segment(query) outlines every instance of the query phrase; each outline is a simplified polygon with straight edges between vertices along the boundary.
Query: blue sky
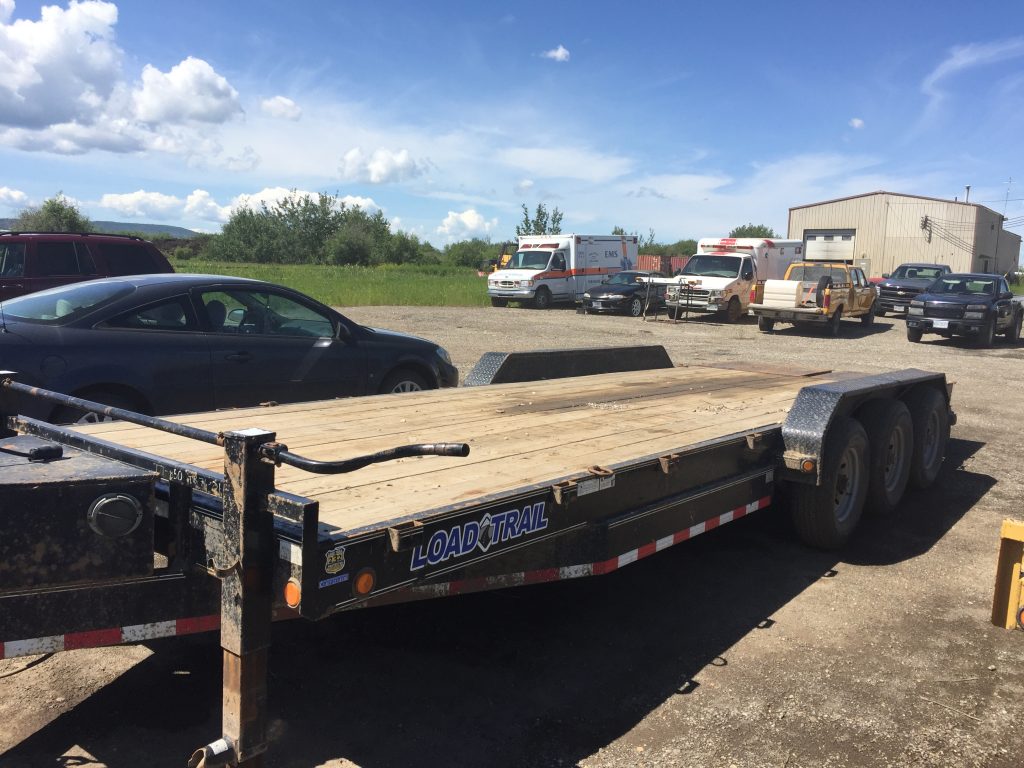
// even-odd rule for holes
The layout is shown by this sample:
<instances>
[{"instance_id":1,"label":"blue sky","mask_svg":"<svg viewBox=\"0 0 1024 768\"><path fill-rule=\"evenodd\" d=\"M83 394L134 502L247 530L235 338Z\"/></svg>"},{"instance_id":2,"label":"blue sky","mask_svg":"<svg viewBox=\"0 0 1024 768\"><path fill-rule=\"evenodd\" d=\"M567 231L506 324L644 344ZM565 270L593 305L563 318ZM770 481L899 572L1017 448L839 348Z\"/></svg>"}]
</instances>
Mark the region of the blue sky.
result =
<instances>
[{"instance_id":1,"label":"blue sky","mask_svg":"<svg viewBox=\"0 0 1024 768\"><path fill-rule=\"evenodd\" d=\"M559 207L565 231L603 233L618 225L666 241L724 233L740 223L765 223L784 233L789 206L878 190L960 199L970 183L971 198L1019 220L1024 210L1024 3L1013 2L816 2L620 3L340 2L60 2L0 1L0 216L10 216L61 191L93 219L164 223L216 232L235 206L275 200L290 190L325 192L383 212L394 225L439 245L474 235L501 241L513 234L522 202Z\"/></svg>"}]
</instances>

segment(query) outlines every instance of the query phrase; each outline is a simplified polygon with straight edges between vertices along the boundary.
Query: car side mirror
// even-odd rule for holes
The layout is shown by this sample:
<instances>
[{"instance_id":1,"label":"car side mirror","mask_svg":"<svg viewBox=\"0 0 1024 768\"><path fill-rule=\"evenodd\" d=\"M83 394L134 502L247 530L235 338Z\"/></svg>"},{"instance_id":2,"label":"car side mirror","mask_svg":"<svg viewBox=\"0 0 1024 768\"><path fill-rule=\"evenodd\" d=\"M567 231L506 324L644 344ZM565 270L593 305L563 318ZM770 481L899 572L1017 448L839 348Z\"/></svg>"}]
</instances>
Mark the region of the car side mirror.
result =
<instances>
[{"instance_id":1,"label":"car side mirror","mask_svg":"<svg viewBox=\"0 0 1024 768\"><path fill-rule=\"evenodd\" d=\"M335 336L340 341L347 341L352 337L352 333L348 326L344 322L339 322Z\"/></svg>"},{"instance_id":2,"label":"car side mirror","mask_svg":"<svg viewBox=\"0 0 1024 768\"><path fill-rule=\"evenodd\" d=\"M999 295L1001 300L1006 300L1014 298L1013 297L1013 293L1011 292L1003 292Z\"/></svg>"},{"instance_id":3,"label":"car side mirror","mask_svg":"<svg viewBox=\"0 0 1024 768\"><path fill-rule=\"evenodd\" d=\"M882 276L883 279L887 279L891 277L891 274L889 273L883 273Z\"/></svg>"}]
</instances>

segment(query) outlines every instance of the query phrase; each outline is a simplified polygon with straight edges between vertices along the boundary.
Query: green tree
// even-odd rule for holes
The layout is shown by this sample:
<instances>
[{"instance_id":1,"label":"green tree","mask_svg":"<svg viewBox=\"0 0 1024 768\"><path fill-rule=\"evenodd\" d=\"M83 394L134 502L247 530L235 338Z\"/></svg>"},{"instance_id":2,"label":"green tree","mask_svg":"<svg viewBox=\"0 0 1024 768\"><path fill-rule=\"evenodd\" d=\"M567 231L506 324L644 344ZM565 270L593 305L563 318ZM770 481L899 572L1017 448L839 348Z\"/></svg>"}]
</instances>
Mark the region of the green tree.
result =
<instances>
[{"instance_id":1,"label":"green tree","mask_svg":"<svg viewBox=\"0 0 1024 768\"><path fill-rule=\"evenodd\" d=\"M94 228L88 217L81 213L77 206L59 191L57 195L44 201L38 208L31 207L27 208L15 219L13 229L23 231L60 232L91 232Z\"/></svg>"},{"instance_id":2,"label":"green tree","mask_svg":"<svg viewBox=\"0 0 1024 768\"><path fill-rule=\"evenodd\" d=\"M549 213L544 203L538 203L533 217L531 218L527 205L523 202L522 206L523 220L516 228L516 236L533 235L560 234L563 213L556 207Z\"/></svg>"},{"instance_id":3,"label":"green tree","mask_svg":"<svg viewBox=\"0 0 1024 768\"><path fill-rule=\"evenodd\" d=\"M492 259L496 259L500 250L500 246L480 238L474 238L470 240L453 243L446 245L443 253L446 262L459 266L478 268L482 263Z\"/></svg>"},{"instance_id":4,"label":"green tree","mask_svg":"<svg viewBox=\"0 0 1024 768\"><path fill-rule=\"evenodd\" d=\"M636 231L628 232L621 226L614 226L610 234L624 236L629 235L637 237L639 251L643 253L656 253L659 246L655 241L655 232L653 228L649 228L648 236L644 237L639 236Z\"/></svg>"},{"instance_id":5,"label":"green tree","mask_svg":"<svg viewBox=\"0 0 1024 768\"><path fill-rule=\"evenodd\" d=\"M782 237L770 227L762 224L756 225L752 223L736 227L729 233L728 237L734 237L769 238L769 239Z\"/></svg>"}]
</instances>

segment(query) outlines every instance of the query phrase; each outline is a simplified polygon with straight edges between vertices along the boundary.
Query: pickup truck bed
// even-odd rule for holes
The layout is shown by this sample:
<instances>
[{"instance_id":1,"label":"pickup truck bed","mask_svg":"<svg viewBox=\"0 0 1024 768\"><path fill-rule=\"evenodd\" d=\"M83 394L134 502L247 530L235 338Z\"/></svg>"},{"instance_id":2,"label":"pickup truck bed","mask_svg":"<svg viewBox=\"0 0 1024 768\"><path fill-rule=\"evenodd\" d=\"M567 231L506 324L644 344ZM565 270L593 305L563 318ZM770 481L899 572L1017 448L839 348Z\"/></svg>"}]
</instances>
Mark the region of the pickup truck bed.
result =
<instances>
[{"instance_id":1,"label":"pickup truck bed","mask_svg":"<svg viewBox=\"0 0 1024 768\"><path fill-rule=\"evenodd\" d=\"M284 465L276 471L275 488L319 503L320 535L364 533L402 520L429 518L432 510L474 504L585 472L592 466L612 467L648 456L663 455L733 433L781 424L801 387L836 380L837 376L821 370L759 372L695 366L558 380L330 401L187 415L169 420L216 432L256 427L275 432L291 451L324 460L339 460L404 443L458 441L471 445L469 458L417 457L374 465L349 475L313 475ZM78 432L216 472L223 471L224 452L220 447L122 422L80 426Z\"/></svg>"}]
</instances>

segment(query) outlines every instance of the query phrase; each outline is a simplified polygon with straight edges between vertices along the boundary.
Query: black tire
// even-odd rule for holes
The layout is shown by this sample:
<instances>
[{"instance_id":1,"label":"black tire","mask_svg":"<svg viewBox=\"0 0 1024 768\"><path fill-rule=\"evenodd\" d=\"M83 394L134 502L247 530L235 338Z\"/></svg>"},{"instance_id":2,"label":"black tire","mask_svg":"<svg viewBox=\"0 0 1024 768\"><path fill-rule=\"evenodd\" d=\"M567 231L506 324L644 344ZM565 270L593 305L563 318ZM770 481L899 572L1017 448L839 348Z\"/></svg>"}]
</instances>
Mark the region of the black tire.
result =
<instances>
[{"instance_id":1,"label":"black tire","mask_svg":"<svg viewBox=\"0 0 1024 768\"><path fill-rule=\"evenodd\" d=\"M914 429L913 448L909 481L910 486L917 489L924 489L933 484L940 471L948 441L950 428L948 407L945 397L933 387L923 387L913 391L904 399L910 413Z\"/></svg>"},{"instance_id":2,"label":"black tire","mask_svg":"<svg viewBox=\"0 0 1024 768\"><path fill-rule=\"evenodd\" d=\"M741 303L738 297L734 296L729 299L724 315L725 322L730 324L738 322L741 318L743 314L743 311Z\"/></svg>"},{"instance_id":3,"label":"black tire","mask_svg":"<svg viewBox=\"0 0 1024 768\"><path fill-rule=\"evenodd\" d=\"M757 318L758 329L762 332L768 333L773 331L775 324L775 320L768 317L759 315Z\"/></svg>"},{"instance_id":4,"label":"black tire","mask_svg":"<svg viewBox=\"0 0 1024 768\"><path fill-rule=\"evenodd\" d=\"M913 450L914 425L909 410L903 402L895 399L881 399L868 402L857 412L857 417L866 431L869 443L868 488L865 508L869 513L881 515L891 514L901 501L909 480Z\"/></svg>"},{"instance_id":5,"label":"black tire","mask_svg":"<svg viewBox=\"0 0 1024 768\"><path fill-rule=\"evenodd\" d=\"M908 341L912 343L920 343L922 339L923 335L923 330L919 328L915 328L907 327L906 332Z\"/></svg>"},{"instance_id":6,"label":"black tire","mask_svg":"<svg viewBox=\"0 0 1024 768\"><path fill-rule=\"evenodd\" d=\"M831 336L836 337L840 336L841 322L843 309L840 305L835 311L828 323L828 331Z\"/></svg>"},{"instance_id":7,"label":"black tire","mask_svg":"<svg viewBox=\"0 0 1024 768\"><path fill-rule=\"evenodd\" d=\"M380 394L395 394L432 389L421 373L408 369L399 369L386 376L380 388Z\"/></svg>"},{"instance_id":8,"label":"black tire","mask_svg":"<svg viewBox=\"0 0 1024 768\"><path fill-rule=\"evenodd\" d=\"M994 315L986 325L983 331L978 336L976 340L976 345L981 348L991 348L994 343L996 331L996 319Z\"/></svg>"},{"instance_id":9,"label":"black tire","mask_svg":"<svg viewBox=\"0 0 1024 768\"><path fill-rule=\"evenodd\" d=\"M506 298L491 297L491 307L508 307L508 299Z\"/></svg>"},{"instance_id":10,"label":"black tire","mask_svg":"<svg viewBox=\"0 0 1024 768\"><path fill-rule=\"evenodd\" d=\"M145 412L140 401L128 395L100 390L81 393L76 396L110 406L137 412ZM109 422L116 420L108 416L86 412L79 409L62 406L55 410L51 417L51 421L56 424L85 424Z\"/></svg>"},{"instance_id":11,"label":"black tire","mask_svg":"<svg viewBox=\"0 0 1024 768\"><path fill-rule=\"evenodd\" d=\"M636 318L641 317L644 313L644 301L639 297L633 297L628 308L628 314L632 317Z\"/></svg>"},{"instance_id":12,"label":"black tire","mask_svg":"<svg viewBox=\"0 0 1024 768\"><path fill-rule=\"evenodd\" d=\"M678 320L680 314L678 308L668 308L667 311L668 316L673 320Z\"/></svg>"},{"instance_id":13,"label":"black tire","mask_svg":"<svg viewBox=\"0 0 1024 768\"><path fill-rule=\"evenodd\" d=\"M536 291L533 303L534 309L543 310L549 309L552 303L552 298L550 292L547 288L541 287Z\"/></svg>"},{"instance_id":14,"label":"black tire","mask_svg":"<svg viewBox=\"0 0 1024 768\"><path fill-rule=\"evenodd\" d=\"M875 311L875 304L873 303L869 310L866 314L861 316L860 320L863 326L869 326L873 325L876 316Z\"/></svg>"},{"instance_id":15,"label":"black tire","mask_svg":"<svg viewBox=\"0 0 1024 768\"><path fill-rule=\"evenodd\" d=\"M868 488L868 468L869 446L867 434L859 422L847 417L836 421L831 428L821 468L821 484L816 486L794 483L789 486L791 516L798 535L808 545L824 549L837 549L847 542L862 515Z\"/></svg>"},{"instance_id":16,"label":"black tire","mask_svg":"<svg viewBox=\"0 0 1024 768\"><path fill-rule=\"evenodd\" d=\"M831 287L832 283L831 277L827 276L822 276L818 281L815 294L815 303L819 308L823 306L824 294L825 289Z\"/></svg>"},{"instance_id":17,"label":"black tire","mask_svg":"<svg viewBox=\"0 0 1024 768\"><path fill-rule=\"evenodd\" d=\"M1006 340L1012 344L1017 344L1021 334L1022 326L1022 322L1024 322L1024 313L1018 312L1004 333Z\"/></svg>"}]
</instances>

